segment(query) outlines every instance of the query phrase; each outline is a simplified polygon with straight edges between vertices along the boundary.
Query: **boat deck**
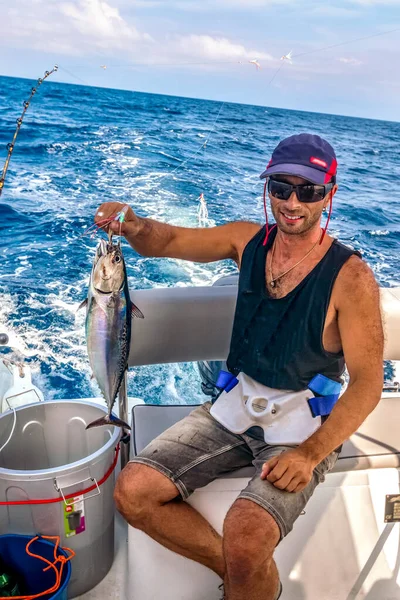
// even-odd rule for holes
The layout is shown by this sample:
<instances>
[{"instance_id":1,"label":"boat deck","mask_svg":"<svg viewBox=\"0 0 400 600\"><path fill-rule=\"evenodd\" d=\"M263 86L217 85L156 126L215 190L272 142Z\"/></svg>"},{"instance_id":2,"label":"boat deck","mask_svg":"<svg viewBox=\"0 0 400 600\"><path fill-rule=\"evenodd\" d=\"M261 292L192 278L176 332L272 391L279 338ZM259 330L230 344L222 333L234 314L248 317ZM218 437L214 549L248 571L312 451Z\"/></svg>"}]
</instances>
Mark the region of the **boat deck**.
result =
<instances>
[{"instance_id":1,"label":"boat deck","mask_svg":"<svg viewBox=\"0 0 400 600\"><path fill-rule=\"evenodd\" d=\"M115 523L115 555L114 562L111 569L107 575L96 587L82 595L77 596L75 600L117 600L128 599L126 588L128 582L126 577L128 566L128 526L119 514L116 514Z\"/></svg>"}]
</instances>

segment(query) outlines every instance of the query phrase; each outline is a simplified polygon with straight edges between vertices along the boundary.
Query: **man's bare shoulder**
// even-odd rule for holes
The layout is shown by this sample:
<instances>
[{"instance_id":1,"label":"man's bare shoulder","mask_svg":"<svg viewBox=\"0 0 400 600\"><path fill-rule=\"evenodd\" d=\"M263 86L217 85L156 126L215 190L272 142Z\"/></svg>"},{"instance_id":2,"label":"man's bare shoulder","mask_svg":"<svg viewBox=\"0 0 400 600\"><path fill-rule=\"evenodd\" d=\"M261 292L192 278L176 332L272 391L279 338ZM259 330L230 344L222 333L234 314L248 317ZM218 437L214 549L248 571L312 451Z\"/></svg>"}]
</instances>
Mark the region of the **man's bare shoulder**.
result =
<instances>
[{"instance_id":1,"label":"man's bare shoulder","mask_svg":"<svg viewBox=\"0 0 400 600\"><path fill-rule=\"evenodd\" d=\"M237 261L240 266L242 255L246 246L251 239L259 232L262 227L261 223L257 223L248 221L238 221L233 224L234 235L233 244L235 248L237 256Z\"/></svg>"},{"instance_id":2,"label":"man's bare shoulder","mask_svg":"<svg viewBox=\"0 0 400 600\"><path fill-rule=\"evenodd\" d=\"M379 286L372 270L365 261L356 255L352 255L342 267L337 278L334 288L334 300L336 308L347 305L362 302L366 295L371 302L379 301Z\"/></svg>"},{"instance_id":3,"label":"man's bare shoulder","mask_svg":"<svg viewBox=\"0 0 400 600\"><path fill-rule=\"evenodd\" d=\"M237 221L233 224L237 230L237 232L250 239L262 228L262 225L259 223L248 221Z\"/></svg>"}]
</instances>

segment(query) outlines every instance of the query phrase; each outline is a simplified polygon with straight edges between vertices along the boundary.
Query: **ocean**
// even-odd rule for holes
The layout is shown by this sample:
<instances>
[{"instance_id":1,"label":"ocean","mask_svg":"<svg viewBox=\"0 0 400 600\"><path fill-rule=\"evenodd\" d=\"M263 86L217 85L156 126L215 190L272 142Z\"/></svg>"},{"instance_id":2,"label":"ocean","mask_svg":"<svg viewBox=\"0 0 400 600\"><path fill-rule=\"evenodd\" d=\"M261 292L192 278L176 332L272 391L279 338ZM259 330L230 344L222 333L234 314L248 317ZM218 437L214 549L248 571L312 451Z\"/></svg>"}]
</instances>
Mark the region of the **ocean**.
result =
<instances>
[{"instance_id":1,"label":"ocean","mask_svg":"<svg viewBox=\"0 0 400 600\"><path fill-rule=\"evenodd\" d=\"M400 122L388 122L253 106L56 83L46 80L32 100L16 143L0 204L0 295L0 324L13 332L24 347L24 354L33 371L33 379L49 399L99 396L97 385L91 378L84 337L84 311L75 311L85 297L97 239L82 234L91 226L96 208L104 201L117 200L129 203L138 214L177 225L197 227L200 193L205 195L211 224L216 225L243 218L263 223L262 182L258 179L279 139L300 132L318 133L330 141L337 152L339 193L335 197L329 233L362 252L382 287L400 286L400 188ZM225 261L205 265L169 259L142 258L124 242L123 246L131 289L212 284L220 276L235 272L235 264ZM149 402L168 403L194 403L203 401L197 365L190 363L135 368L129 372L128 393ZM28 98L34 81L0 76L0 161L4 162L24 100ZM386 376L390 377L391 364L386 366Z\"/></svg>"}]
</instances>

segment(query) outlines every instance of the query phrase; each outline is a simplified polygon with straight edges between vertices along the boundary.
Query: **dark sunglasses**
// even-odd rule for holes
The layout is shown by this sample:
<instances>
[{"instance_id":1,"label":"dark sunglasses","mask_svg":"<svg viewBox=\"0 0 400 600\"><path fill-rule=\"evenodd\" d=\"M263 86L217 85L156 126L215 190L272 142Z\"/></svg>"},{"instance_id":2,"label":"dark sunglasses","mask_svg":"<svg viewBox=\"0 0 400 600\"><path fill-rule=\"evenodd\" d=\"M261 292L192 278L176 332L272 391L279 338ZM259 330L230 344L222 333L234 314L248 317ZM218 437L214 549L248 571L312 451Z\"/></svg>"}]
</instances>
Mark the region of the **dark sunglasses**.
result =
<instances>
[{"instance_id":1,"label":"dark sunglasses","mask_svg":"<svg viewBox=\"0 0 400 600\"><path fill-rule=\"evenodd\" d=\"M325 198L332 189L335 184L331 183L324 185L311 184L297 185L293 185L282 181L276 180L270 177L268 181L268 193L275 198L281 200L288 200L293 192L295 191L298 199L300 202L309 203L319 202Z\"/></svg>"}]
</instances>

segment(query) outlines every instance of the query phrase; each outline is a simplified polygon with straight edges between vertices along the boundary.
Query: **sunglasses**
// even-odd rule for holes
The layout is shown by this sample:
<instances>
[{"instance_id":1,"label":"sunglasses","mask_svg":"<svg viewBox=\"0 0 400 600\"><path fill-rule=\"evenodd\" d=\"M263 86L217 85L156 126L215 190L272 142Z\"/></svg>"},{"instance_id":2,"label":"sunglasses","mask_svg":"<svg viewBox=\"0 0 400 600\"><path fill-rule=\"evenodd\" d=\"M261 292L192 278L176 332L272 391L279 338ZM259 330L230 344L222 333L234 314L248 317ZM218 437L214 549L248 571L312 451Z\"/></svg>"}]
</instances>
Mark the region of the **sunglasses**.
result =
<instances>
[{"instance_id":1,"label":"sunglasses","mask_svg":"<svg viewBox=\"0 0 400 600\"><path fill-rule=\"evenodd\" d=\"M293 185L279 180L275 180L271 176L268 181L268 193L275 198L281 200L288 200L293 192L295 191L298 199L300 202L309 203L319 202L325 198L328 193L332 190L334 184L330 183L326 185L309 184L301 185Z\"/></svg>"}]
</instances>

